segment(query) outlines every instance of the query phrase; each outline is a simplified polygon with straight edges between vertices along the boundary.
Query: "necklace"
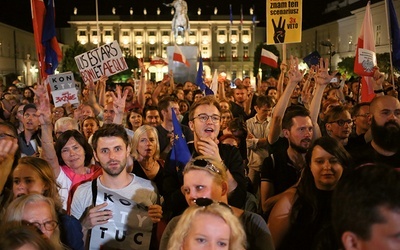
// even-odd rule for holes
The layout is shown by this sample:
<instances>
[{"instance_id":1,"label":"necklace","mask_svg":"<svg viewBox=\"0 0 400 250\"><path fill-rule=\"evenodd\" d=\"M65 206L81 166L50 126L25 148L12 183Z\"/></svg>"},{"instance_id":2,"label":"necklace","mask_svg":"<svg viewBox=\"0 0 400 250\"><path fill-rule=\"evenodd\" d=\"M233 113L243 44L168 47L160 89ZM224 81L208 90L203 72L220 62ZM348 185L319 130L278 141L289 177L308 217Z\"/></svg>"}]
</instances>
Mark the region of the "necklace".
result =
<instances>
[{"instance_id":1,"label":"necklace","mask_svg":"<svg viewBox=\"0 0 400 250\"><path fill-rule=\"evenodd\" d=\"M153 161L152 165L148 168L144 167L138 160L139 165L145 170L148 171L150 171L154 168L156 161Z\"/></svg>"}]
</instances>

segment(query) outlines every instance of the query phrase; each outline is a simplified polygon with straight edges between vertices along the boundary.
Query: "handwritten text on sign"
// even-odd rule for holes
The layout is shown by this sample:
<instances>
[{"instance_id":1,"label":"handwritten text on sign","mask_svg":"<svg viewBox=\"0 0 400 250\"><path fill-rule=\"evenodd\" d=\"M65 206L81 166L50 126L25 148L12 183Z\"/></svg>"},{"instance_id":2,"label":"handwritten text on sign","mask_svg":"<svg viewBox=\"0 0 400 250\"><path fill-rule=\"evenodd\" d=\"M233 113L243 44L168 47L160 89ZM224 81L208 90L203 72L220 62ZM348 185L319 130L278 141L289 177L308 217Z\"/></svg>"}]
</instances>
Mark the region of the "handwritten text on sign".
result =
<instances>
[{"instance_id":1,"label":"handwritten text on sign","mask_svg":"<svg viewBox=\"0 0 400 250\"><path fill-rule=\"evenodd\" d=\"M63 73L54 75L49 75L48 80L51 88L51 92L55 106L59 107L69 102L71 104L79 103L78 95L77 91L75 87L75 81L72 72L67 72Z\"/></svg>"},{"instance_id":2,"label":"handwritten text on sign","mask_svg":"<svg viewBox=\"0 0 400 250\"><path fill-rule=\"evenodd\" d=\"M92 81L96 81L100 79L100 77L104 75L109 76L119 73L128 69L128 67L123 56L120 48L117 41L107 44L84 53L75 57L76 62L81 75L84 82L87 83L92 80Z\"/></svg>"}]
</instances>

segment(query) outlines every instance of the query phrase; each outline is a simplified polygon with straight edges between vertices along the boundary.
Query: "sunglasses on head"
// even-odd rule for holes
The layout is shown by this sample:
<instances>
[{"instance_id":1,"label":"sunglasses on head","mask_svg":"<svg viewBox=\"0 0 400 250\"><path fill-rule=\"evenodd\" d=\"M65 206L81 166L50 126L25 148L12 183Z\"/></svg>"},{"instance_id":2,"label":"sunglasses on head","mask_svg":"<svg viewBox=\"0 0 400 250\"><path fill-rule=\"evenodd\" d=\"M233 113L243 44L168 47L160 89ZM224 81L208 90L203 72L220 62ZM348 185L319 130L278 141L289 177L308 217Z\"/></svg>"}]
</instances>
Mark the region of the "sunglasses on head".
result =
<instances>
[{"instance_id":1,"label":"sunglasses on head","mask_svg":"<svg viewBox=\"0 0 400 250\"><path fill-rule=\"evenodd\" d=\"M225 207L232 211L232 208L227 204L223 202L215 201L209 198L203 197L202 197L194 200L194 202L197 206L201 207L205 207L209 206L213 204L217 204Z\"/></svg>"},{"instance_id":2,"label":"sunglasses on head","mask_svg":"<svg viewBox=\"0 0 400 250\"><path fill-rule=\"evenodd\" d=\"M190 164L193 166L205 168L215 173L219 174L220 172L220 170L213 164L209 161L204 159L197 159L199 160L195 160Z\"/></svg>"}]
</instances>

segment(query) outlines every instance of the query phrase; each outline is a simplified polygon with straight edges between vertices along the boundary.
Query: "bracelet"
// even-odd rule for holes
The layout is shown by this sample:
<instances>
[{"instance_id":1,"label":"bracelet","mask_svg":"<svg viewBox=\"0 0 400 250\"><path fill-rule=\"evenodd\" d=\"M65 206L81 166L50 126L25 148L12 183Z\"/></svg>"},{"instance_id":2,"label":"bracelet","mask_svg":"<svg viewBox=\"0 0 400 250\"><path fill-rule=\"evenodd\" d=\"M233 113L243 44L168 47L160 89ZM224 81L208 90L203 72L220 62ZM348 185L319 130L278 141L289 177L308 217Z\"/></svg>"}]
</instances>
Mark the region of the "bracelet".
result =
<instances>
[{"instance_id":1,"label":"bracelet","mask_svg":"<svg viewBox=\"0 0 400 250\"><path fill-rule=\"evenodd\" d=\"M377 93L375 94L379 93L383 93L384 91L384 89L380 89L378 90L374 90L374 93Z\"/></svg>"}]
</instances>

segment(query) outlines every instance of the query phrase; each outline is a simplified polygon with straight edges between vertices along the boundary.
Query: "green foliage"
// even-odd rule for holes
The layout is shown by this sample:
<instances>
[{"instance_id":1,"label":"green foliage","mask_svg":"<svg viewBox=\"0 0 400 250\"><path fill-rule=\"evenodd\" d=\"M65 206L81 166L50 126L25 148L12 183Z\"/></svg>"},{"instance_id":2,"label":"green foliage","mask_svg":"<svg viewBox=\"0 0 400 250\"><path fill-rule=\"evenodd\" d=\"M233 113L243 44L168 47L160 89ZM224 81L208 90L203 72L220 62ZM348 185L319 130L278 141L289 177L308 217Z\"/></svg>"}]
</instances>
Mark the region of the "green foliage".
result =
<instances>
[{"instance_id":1,"label":"green foliage","mask_svg":"<svg viewBox=\"0 0 400 250\"><path fill-rule=\"evenodd\" d=\"M126 57L125 55L125 60L128 66L128 70L126 70L110 77L113 82L119 82L117 83L125 82L127 82L125 81L133 76L133 71L138 68L139 68L138 59L136 56L127 55Z\"/></svg>"},{"instance_id":2,"label":"green foliage","mask_svg":"<svg viewBox=\"0 0 400 250\"><path fill-rule=\"evenodd\" d=\"M79 43L80 42L76 42L64 52L62 63L62 72L65 72L70 71L74 73L75 80L79 81L81 80L79 72L79 70L75 61L74 57L88 51L88 49L84 46Z\"/></svg>"},{"instance_id":3,"label":"green foliage","mask_svg":"<svg viewBox=\"0 0 400 250\"><path fill-rule=\"evenodd\" d=\"M350 76L358 77L358 75L354 73L354 63L355 57L347 57L342 59L342 61L338 63L338 69L340 73L346 73L347 77L348 78L352 77ZM381 72L389 73L390 71L390 60L389 53L384 53L380 54L376 54L378 66ZM397 71L396 69L395 72Z\"/></svg>"},{"instance_id":4,"label":"green foliage","mask_svg":"<svg viewBox=\"0 0 400 250\"><path fill-rule=\"evenodd\" d=\"M257 75L260 67L262 70L262 75L261 80L265 79L270 76L275 76L273 77L278 78L280 73L280 69L278 68L276 69L264 64L260 64L262 47L263 48L271 52L277 56L278 56L278 63L279 65L281 61L280 59L280 55L279 51L275 45L269 45L262 43L260 43L256 48L255 52L254 53L254 60L253 71L254 75Z\"/></svg>"}]
</instances>

